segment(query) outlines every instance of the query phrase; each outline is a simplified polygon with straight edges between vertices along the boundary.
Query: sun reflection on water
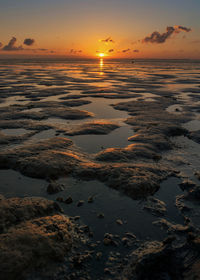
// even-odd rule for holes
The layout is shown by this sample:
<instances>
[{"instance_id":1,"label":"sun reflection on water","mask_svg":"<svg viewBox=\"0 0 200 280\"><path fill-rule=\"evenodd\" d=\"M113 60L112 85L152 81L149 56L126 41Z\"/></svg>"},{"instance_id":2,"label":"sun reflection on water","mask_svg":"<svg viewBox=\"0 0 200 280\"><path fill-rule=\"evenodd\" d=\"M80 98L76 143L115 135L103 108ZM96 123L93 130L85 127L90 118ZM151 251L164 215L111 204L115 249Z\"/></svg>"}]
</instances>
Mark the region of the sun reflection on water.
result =
<instances>
[{"instance_id":1,"label":"sun reflection on water","mask_svg":"<svg viewBox=\"0 0 200 280\"><path fill-rule=\"evenodd\" d=\"M100 70L99 75L103 75L104 73L103 72L104 62L102 57L99 62L99 66Z\"/></svg>"}]
</instances>

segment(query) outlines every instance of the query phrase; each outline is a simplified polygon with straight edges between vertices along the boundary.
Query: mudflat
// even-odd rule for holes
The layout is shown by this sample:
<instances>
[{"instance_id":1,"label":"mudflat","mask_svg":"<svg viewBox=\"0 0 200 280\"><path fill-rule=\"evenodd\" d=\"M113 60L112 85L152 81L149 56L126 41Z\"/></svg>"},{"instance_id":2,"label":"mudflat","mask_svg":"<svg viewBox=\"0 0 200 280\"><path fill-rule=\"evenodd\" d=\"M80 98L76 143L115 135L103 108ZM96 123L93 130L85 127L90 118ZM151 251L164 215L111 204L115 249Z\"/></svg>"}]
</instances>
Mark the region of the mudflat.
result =
<instances>
[{"instance_id":1,"label":"mudflat","mask_svg":"<svg viewBox=\"0 0 200 280\"><path fill-rule=\"evenodd\" d=\"M105 59L103 66L99 64L98 60L72 61L47 60L42 62L38 60L17 61L11 64L9 60L2 60L0 66L0 181L0 271L1 279L120 279L198 279L200 270L200 240L199 236L200 216L199 202L200 198L200 74L200 62L183 60L138 60L133 64L128 60L117 61Z\"/></svg>"}]
</instances>

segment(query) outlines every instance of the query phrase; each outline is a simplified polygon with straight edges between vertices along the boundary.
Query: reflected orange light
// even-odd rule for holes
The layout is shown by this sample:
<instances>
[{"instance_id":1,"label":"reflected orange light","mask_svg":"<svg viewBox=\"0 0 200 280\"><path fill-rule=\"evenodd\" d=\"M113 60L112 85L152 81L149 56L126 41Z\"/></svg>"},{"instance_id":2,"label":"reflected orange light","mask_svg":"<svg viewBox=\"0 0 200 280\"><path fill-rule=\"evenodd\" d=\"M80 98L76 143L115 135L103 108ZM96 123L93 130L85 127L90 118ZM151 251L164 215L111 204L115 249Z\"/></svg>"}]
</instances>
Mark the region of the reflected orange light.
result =
<instances>
[{"instance_id":1,"label":"reflected orange light","mask_svg":"<svg viewBox=\"0 0 200 280\"><path fill-rule=\"evenodd\" d=\"M104 64L103 58L101 58L99 64L100 70L99 75L103 75L103 71L102 73Z\"/></svg>"},{"instance_id":2,"label":"reflected orange light","mask_svg":"<svg viewBox=\"0 0 200 280\"><path fill-rule=\"evenodd\" d=\"M102 60L101 58L99 63L101 70L103 68L104 64L103 59Z\"/></svg>"}]
</instances>

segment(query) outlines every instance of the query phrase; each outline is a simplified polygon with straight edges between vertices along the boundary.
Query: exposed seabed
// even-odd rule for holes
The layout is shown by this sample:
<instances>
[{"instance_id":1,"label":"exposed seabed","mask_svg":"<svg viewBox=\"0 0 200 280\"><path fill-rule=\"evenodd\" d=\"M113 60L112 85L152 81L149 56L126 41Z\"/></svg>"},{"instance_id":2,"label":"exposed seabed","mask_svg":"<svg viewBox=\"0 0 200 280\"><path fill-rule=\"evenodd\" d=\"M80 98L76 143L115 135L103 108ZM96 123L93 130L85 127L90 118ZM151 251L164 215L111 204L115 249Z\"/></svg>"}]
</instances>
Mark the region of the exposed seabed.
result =
<instances>
[{"instance_id":1,"label":"exposed seabed","mask_svg":"<svg viewBox=\"0 0 200 280\"><path fill-rule=\"evenodd\" d=\"M14 64L4 61L0 67L0 195L0 242L0 273L4 279L175 279L198 279L199 263L199 239L200 213L199 209L200 189L199 183L200 177L200 112L199 108L200 96L200 64L186 61L139 61L133 64L127 61L115 62L56 62L20 61Z\"/></svg>"}]
</instances>

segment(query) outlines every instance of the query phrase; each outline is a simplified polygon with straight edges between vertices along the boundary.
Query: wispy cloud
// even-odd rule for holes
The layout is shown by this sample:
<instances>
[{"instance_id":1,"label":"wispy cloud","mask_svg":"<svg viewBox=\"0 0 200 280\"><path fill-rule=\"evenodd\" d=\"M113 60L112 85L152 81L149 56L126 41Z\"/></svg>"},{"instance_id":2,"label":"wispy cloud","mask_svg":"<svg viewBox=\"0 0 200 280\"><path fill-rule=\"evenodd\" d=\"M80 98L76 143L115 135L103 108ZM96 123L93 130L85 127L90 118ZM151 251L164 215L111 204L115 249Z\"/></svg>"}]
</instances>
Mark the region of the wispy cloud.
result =
<instances>
[{"instance_id":1,"label":"wispy cloud","mask_svg":"<svg viewBox=\"0 0 200 280\"><path fill-rule=\"evenodd\" d=\"M80 53L78 54L82 53L82 50L71 49L70 52L71 54L75 54Z\"/></svg>"},{"instance_id":2,"label":"wispy cloud","mask_svg":"<svg viewBox=\"0 0 200 280\"><path fill-rule=\"evenodd\" d=\"M114 49L109 49L108 51L109 53L114 52Z\"/></svg>"},{"instance_id":3,"label":"wispy cloud","mask_svg":"<svg viewBox=\"0 0 200 280\"><path fill-rule=\"evenodd\" d=\"M139 53L139 50L138 49L134 49L133 52L138 53Z\"/></svg>"},{"instance_id":4,"label":"wispy cloud","mask_svg":"<svg viewBox=\"0 0 200 280\"><path fill-rule=\"evenodd\" d=\"M127 49L122 50L123 53L129 52L131 50L129 48Z\"/></svg>"},{"instance_id":5,"label":"wispy cloud","mask_svg":"<svg viewBox=\"0 0 200 280\"><path fill-rule=\"evenodd\" d=\"M34 44L35 40L30 38L26 38L24 41L24 45L31 46Z\"/></svg>"},{"instance_id":6,"label":"wispy cloud","mask_svg":"<svg viewBox=\"0 0 200 280\"><path fill-rule=\"evenodd\" d=\"M156 43L158 44L165 43L167 39L169 39L172 35L173 34L177 34L183 31L184 32L189 32L193 29L182 26L178 25L179 26L169 26L166 28L166 32L162 33L157 32L159 31L154 31L153 33L146 37L142 40L142 43Z\"/></svg>"},{"instance_id":7,"label":"wispy cloud","mask_svg":"<svg viewBox=\"0 0 200 280\"><path fill-rule=\"evenodd\" d=\"M18 40L14 37L12 37L12 38L7 45L6 45L1 49L4 51L16 51L23 50L23 47L21 46L16 46L16 41Z\"/></svg>"},{"instance_id":8,"label":"wispy cloud","mask_svg":"<svg viewBox=\"0 0 200 280\"><path fill-rule=\"evenodd\" d=\"M105 39L100 39L99 41L107 44L108 43L115 43L113 39L110 37L109 37Z\"/></svg>"}]
</instances>

